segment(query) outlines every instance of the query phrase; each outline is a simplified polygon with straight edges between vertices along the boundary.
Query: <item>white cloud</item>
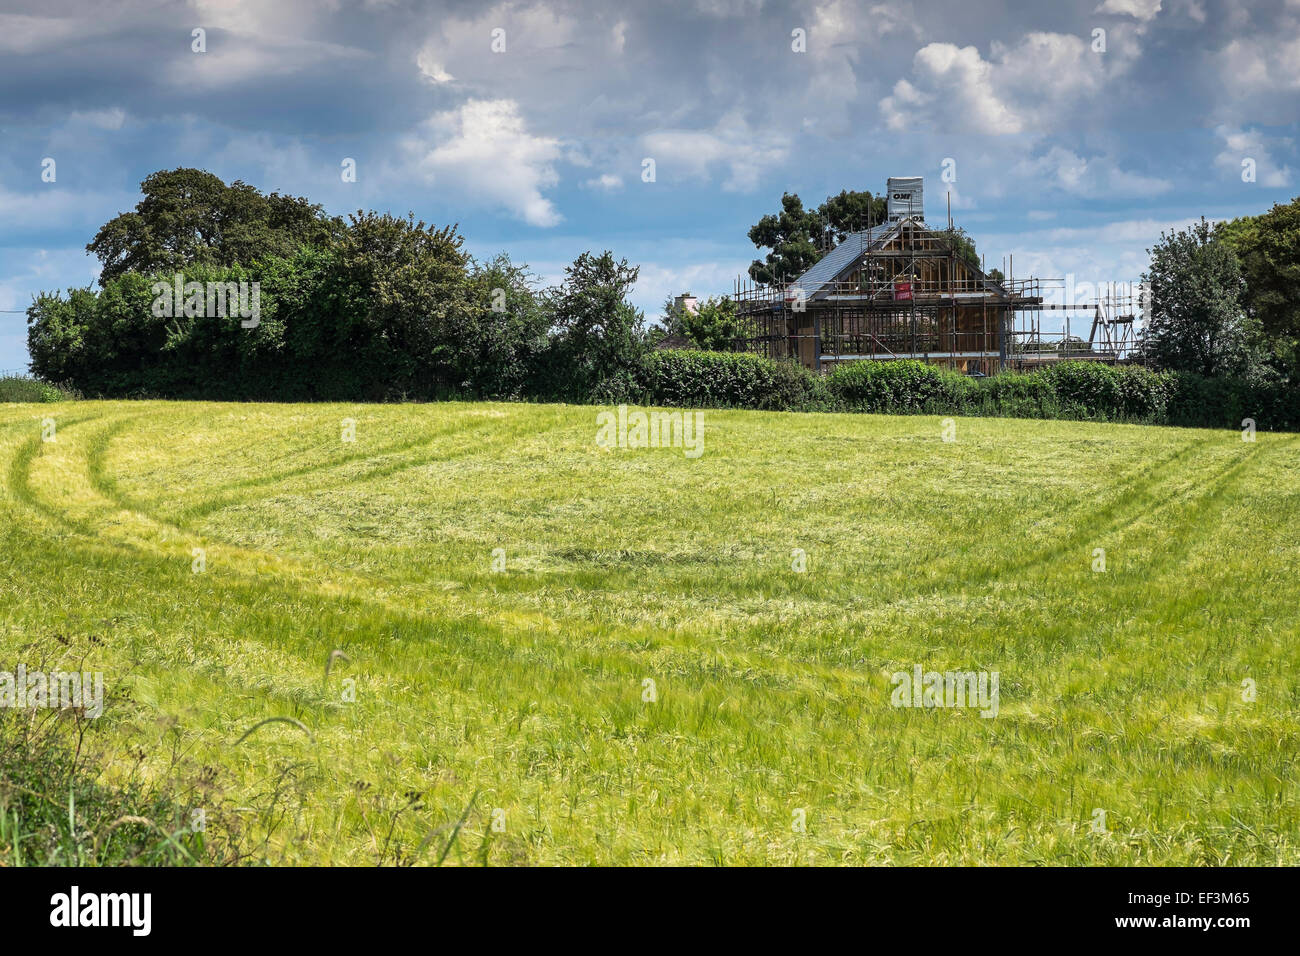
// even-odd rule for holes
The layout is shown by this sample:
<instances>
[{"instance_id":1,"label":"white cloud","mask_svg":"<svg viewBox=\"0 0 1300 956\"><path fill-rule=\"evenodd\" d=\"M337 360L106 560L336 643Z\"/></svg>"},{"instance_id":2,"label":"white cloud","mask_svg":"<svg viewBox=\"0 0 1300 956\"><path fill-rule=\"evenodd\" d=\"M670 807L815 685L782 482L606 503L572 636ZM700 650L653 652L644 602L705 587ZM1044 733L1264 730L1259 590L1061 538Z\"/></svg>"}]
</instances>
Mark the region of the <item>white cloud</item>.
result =
<instances>
[{"instance_id":1,"label":"white cloud","mask_svg":"<svg viewBox=\"0 0 1300 956\"><path fill-rule=\"evenodd\" d=\"M886 125L895 131L931 129L1001 135L1048 132L1077 122L1079 110L1094 102L1109 80L1126 72L1140 54L1136 31L1114 28L1108 54L1096 54L1081 36L1037 31L1027 34L1013 47L994 41L987 61L974 46L959 47L947 42L930 43L918 50L913 59L911 77L898 79L891 93L878 103Z\"/></svg>"},{"instance_id":2,"label":"white cloud","mask_svg":"<svg viewBox=\"0 0 1300 956\"><path fill-rule=\"evenodd\" d=\"M191 0L198 15L198 25L270 37L299 37L321 17L336 13L341 8L340 0L278 0L274 3L268 3L263 0Z\"/></svg>"},{"instance_id":3,"label":"white cloud","mask_svg":"<svg viewBox=\"0 0 1300 956\"><path fill-rule=\"evenodd\" d=\"M109 109L86 111L75 111L69 115L68 126L82 125L107 130L120 130L126 118L126 112L118 106Z\"/></svg>"},{"instance_id":4,"label":"white cloud","mask_svg":"<svg viewBox=\"0 0 1300 956\"><path fill-rule=\"evenodd\" d=\"M1111 158L1105 156L1083 157L1062 146L1054 146L1039 156L1022 159L1013 170L1019 180L1033 180L1075 195L1091 198L1151 196L1170 191L1172 183L1162 179L1125 171Z\"/></svg>"},{"instance_id":5,"label":"white cloud","mask_svg":"<svg viewBox=\"0 0 1300 956\"><path fill-rule=\"evenodd\" d=\"M39 17L19 14L0 13L0 52L20 54L34 53L59 47L69 43L84 40L108 29L107 17L99 21L74 18Z\"/></svg>"},{"instance_id":6,"label":"white cloud","mask_svg":"<svg viewBox=\"0 0 1300 956\"><path fill-rule=\"evenodd\" d=\"M10 234L21 229L37 229L50 224L94 224L95 228L103 221L125 208L130 208L139 198L127 193L95 193L64 188L57 183L49 184L41 183L28 192L18 192L0 188L0 228ZM34 181L39 177L39 170L31 176Z\"/></svg>"},{"instance_id":7,"label":"white cloud","mask_svg":"<svg viewBox=\"0 0 1300 956\"><path fill-rule=\"evenodd\" d=\"M1093 12L1121 15L1128 15L1145 22L1154 19L1161 9L1162 0L1106 0Z\"/></svg>"},{"instance_id":8,"label":"white cloud","mask_svg":"<svg viewBox=\"0 0 1300 956\"><path fill-rule=\"evenodd\" d=\"M1216 57L1220 76L1228 90L1236 96L1266 93L1292 93L1300 91L1300 17L1283 17L1273 32L1234 38L1218 51ZM1233 109L1239 108L1239 104L1233 102Z\"/></svg>"},{"instance_id":9,"label":"white cloud","mask_svg":"<svg viewBox=\"0 0 1300 956\"><path fill-rule=\"evenodd\" d=\"M414 144L423 153L418 159L419 168L440 184L450 186L502 207L521 220L535 226L551 227L563 220L551 201L542 195L542 190L559 183L554 163L563 155L559 140L529 134L517 104L511 100L470 100L455 110L439 114L430 123L438 145Z\"/></svg>"},{"instance_id":10,"label":"white cloud","mask_svg":"<svg viewBox=\"0 0 1300 956\"><path fill-rule=\"evenodd\" d=\"M618 175L606 173L599 176L599 177L586 180L584 184L587 188L610 192L616 191L622 189L624 184L622 178Z\"/></svg>"},{"instance_id":11,"label":"white cloud","mask_svg":"<svg viewBox=\"0 0 1300 956\"><path fill-rule=\"evenodd\" d=\"M946 117L962 117L965 125L993 134L1019 133L1023 128L1023 121L1009 106L1001 101L992 82L992 68L973 46L960 48L950 43L931 43L916 52L912 69L919 82L915 84L903 78L897 82L891 95L881 101L880 108L888 126L895 131L943 124Z\"/></svg>"},{"instance_id":12,"label":"white cloud","mask_svg":"<svg viewBox=\"0 0 1300 956\"><path fill-rule=\"evenodd\" d=\"M209 35L206 53L188 53L172 60L165 71L168 82L187 87L222 88L250 80L260 80L297 73L316 64L334 64L371 58L372 54L366 51L330 42L289 37L232 34L233 42L217 42Z\"/></svg>"},{"instance_id":13,"label":"white cloud","mask_svg":"<svg viewBox=\"0 0 1300 956\"><path fill-rule=\"evenodd\" d=\"M422 75L434 82L439 84L451 82L454 78L443 66L439 61L434 58L435 54L427 47L420 50L416 58L417 65Z\"/></svg>"},{"instance_id":14,"label":"white cloud","mask_svg":"<svg viewBox=\"0 0 1300 956\"><path fill-rule=\"evenodd\" d=\"M1215 166L1226 171L1233 178L1239 179L1243 172L1243 160L1253 160L1257 184L1278 189L1289 186L1291 182L1291 167L1276 161L1266 141L1266 137L1258 130L1243 129L1220 125L1214 130L1224 144L1224 148L1214 159Z\"/></svg>"},{"instance_id":15,"label":"white cloud","mask_svg":"<svg viewBox=\"0 0 1300 956\"><path fill-rule=\"evenodd\" d=\"M733 112L723 117L712 130L664 130L645 135L642 140L647 156L655 160L657 181L679 174L695 178L708 178L712 170L719 166L725 166L729 172L723 183L723 190L745 192L752 191L765 173L785 160L789 152L789 136L773 131L754 130L741 116Z\"/></svg>"}]
</instances>

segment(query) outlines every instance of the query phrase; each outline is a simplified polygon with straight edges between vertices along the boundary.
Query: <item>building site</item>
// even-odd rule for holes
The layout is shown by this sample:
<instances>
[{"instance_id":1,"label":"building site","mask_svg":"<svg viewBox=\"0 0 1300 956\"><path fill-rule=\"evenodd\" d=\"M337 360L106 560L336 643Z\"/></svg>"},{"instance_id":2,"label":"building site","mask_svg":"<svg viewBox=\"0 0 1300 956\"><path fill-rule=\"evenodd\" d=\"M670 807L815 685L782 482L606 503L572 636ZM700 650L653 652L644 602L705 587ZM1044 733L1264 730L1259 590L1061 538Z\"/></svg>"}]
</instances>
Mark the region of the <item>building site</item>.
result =
<instances>
[{"instance_id":1,"label":"building site","mask_svg":"<svg viewBox=\"0 0 1300 956\"><path fill-rule=\"evenodd\" d=\"M1082 302L1064 302L1065 280L1014 275L1014 260L991 272L956 240L950 212L945 229L927 225L922 177L893 177L887 181L886 220L849 234L793 282L764 284L738 278L732 295L750 333L736 347L774 358L794 358L813 371L825 371L841 362L916 359L977 375L990 375L1006 369L1028 369L1068 359L1116 363L1140 361L1134 290L1116 285L1102 289Z\"/></svg>"}]
</instances>

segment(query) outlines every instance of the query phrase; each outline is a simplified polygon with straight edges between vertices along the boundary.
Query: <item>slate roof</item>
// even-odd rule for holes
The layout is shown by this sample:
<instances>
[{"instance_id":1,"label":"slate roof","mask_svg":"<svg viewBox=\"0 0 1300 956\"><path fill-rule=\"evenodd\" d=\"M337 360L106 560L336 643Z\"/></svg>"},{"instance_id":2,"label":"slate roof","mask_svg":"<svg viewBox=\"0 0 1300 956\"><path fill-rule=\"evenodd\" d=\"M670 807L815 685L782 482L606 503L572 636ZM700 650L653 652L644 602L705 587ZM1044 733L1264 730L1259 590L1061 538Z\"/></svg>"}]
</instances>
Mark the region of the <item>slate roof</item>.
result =
<instances>
[{"instance_id":1,"label":"slate roof","mask_svg":"<svg viewBox=\"0 0 1300 956\"><path fill-rule=\"evenodd\" d=\"M810 296L821 290L826 284L834 280L847 268L854 263L857 257L869 247L879 244L897 227L898 223L892 222L879 225L867 230L848 234L846 239L811 267L795 281L794 286L803 290L804 294Z\"/></svg>"}]
</instances>

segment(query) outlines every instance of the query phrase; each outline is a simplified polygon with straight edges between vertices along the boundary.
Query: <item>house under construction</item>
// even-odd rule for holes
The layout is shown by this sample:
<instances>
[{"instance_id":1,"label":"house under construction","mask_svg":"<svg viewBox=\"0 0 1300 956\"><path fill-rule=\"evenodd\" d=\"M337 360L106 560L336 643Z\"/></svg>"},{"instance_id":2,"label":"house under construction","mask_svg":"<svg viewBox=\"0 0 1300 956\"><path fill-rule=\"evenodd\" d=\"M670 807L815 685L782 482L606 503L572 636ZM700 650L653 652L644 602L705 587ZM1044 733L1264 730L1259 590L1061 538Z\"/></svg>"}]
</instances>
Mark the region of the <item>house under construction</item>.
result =
<instances>
[{"instance_id":1,"label":"house under construction","mask_svg":"<svg viewBox=\"0 0 1300 956\"><path fill-rule=\"evenodd\" d=\"M920 177L889 179L886 222L850 235L792 283L767 285L738 281L735 292L738 315L747 320L752 334L739 345L772 358L794 358L816 372L846 361L912 358L972 373L993 374L1003 369L1032 367L1066 358L1114 362L1134 359L1132 298L1114 292L1088 304L1047 303L1041 279L990 278L982 267L962 255L948 232L926 226ZM1084 310L1093 312L1089 339L1071 335L1067 317L1062 328L1043 332L1041 313L1050 310Z\"/></svg>"}]
</instances>

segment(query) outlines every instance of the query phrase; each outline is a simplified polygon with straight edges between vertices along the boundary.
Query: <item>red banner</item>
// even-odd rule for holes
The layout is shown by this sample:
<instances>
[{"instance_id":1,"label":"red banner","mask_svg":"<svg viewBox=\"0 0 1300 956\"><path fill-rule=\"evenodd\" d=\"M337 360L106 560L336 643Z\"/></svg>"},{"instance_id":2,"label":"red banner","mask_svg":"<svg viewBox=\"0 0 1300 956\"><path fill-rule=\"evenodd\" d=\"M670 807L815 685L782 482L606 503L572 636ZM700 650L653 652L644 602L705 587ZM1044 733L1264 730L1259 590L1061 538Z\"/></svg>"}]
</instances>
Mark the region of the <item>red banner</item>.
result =
<instances>
[{"instance_id":1,"label":"red banner","mask_svg":"<svg viewBox=\"0 0 1300 956\"><path fill-rule=\"evenodd\" d=\"M912 282L899 280L894 283L894 300L912 300Z\"/></svg>"}]
</instances>

